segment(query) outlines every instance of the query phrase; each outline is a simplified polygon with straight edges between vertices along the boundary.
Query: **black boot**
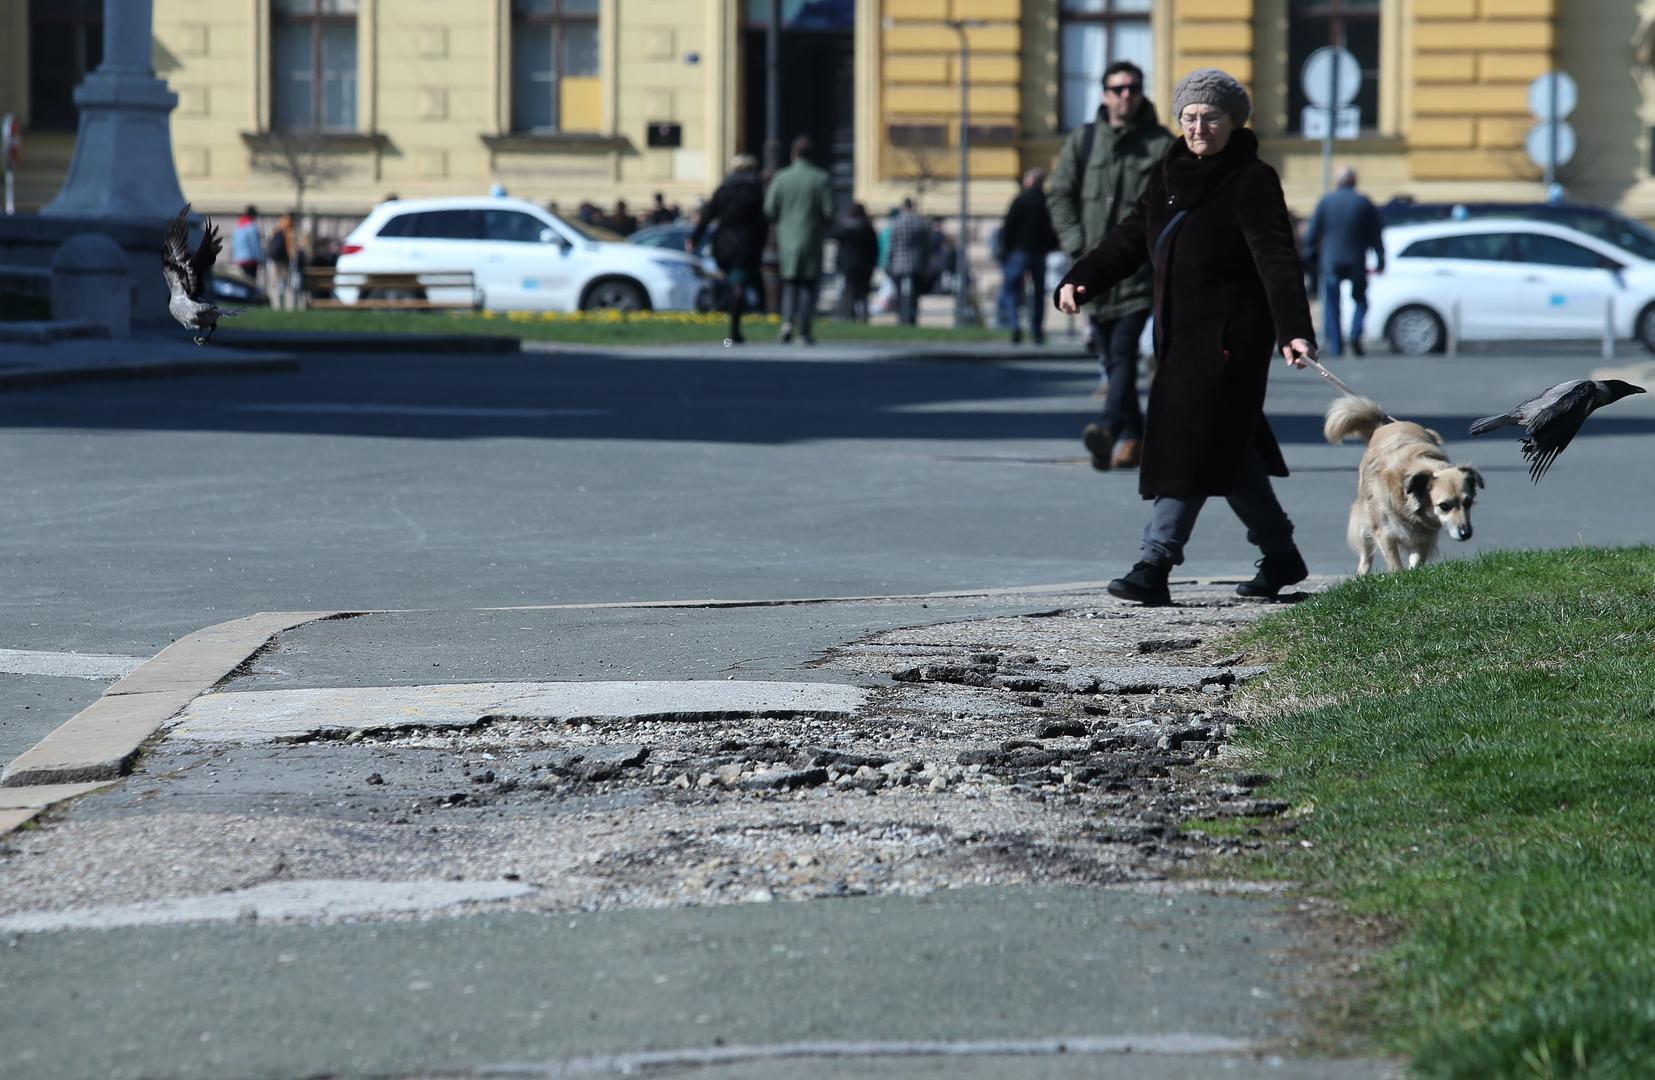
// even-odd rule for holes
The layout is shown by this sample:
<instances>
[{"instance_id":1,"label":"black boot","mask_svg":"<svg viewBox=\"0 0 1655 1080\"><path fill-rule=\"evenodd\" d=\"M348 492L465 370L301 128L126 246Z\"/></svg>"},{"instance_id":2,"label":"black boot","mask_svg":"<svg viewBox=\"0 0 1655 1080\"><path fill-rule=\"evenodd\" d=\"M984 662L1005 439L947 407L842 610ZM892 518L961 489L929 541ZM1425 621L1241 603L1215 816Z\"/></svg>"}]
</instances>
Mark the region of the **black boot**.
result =
<instances>
[{"instance_id":1,"label":"black boot","mask_svg":"<svg viewBox=\"0 0 1655 1080\"><path fill-rule=\"evenodd\" d=\"M1136 563L1127 574L1108 583L1107 591L1115 597L1139 602L1145 606L1169 606L1171 602L1168 580L1170 569L1168 565L1141 561Z\"/></svg>"},{"instance_id":2,"label":"black boot","mask_svg":"<svg viewBox=\"0 0 1655 1080\"><path fill-rule=\"evenodd\" d=\"M1259 571L1254 578L1237 586L1236 593L1243 597L1274 598L1282 588L1304 581L1308 575L1308 569L1299 551L1295 548L1280 553L1267 554L1255 563Z\"/></svg>"}]
</instances>

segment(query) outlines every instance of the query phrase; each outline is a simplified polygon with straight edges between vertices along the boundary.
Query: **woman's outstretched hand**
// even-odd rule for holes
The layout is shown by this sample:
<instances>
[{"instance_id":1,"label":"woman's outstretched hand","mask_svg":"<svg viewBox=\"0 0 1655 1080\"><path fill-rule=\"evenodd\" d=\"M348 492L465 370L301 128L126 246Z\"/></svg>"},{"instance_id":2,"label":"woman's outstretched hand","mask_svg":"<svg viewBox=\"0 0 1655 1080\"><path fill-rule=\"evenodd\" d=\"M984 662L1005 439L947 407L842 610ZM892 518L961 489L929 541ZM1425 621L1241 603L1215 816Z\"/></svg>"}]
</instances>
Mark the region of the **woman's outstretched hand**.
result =
<instances>
[{"instance_id":1,"label":"woman's outstretched hand","mask_svg":"<svg viewBox=\"0 0 1655 1080\"><path fill-rule=\"evenodd\" d=\"M1074 315L1078 313L1080 306L1087 302L1086 290L1084 286L1065 284L1059 288L1057 305L1060 312L1070 315Z\"/></svg>"},{"instance_id":2,"label":"woman's outstretched hand","mask_svg":"<svg viewBox=\"0 0 1655 1080\"><path fill-rule=\"evenodd\" d=\"M1294 367L1303 369L1306 365L1304 358L1316 359L1316 350L1307 339L1296 338L1281 347L1281 352L1287 364Z\"/></svg>"}]
</instances>

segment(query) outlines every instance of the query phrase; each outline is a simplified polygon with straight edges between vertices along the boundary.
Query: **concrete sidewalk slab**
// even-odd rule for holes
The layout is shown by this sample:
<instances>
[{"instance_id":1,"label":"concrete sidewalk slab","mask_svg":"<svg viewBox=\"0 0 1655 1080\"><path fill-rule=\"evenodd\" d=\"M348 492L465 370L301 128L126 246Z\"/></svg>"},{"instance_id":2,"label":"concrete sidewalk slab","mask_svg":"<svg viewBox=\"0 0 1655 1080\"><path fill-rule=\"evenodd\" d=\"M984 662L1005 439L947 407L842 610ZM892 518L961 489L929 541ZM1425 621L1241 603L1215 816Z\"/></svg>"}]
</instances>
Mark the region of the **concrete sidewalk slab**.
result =
<instances>
[{"instance_id":1,"label":"concrete sidewalk slab","mask_svg":"<svg viewBox=\"0 0 1655 1080\"><path fill-rule=\"evenodd\" d=\"M177 738L214 742L291 740L328 732L421 728L470 727L492 718L561 722L669 719L676 721L812 715L841 717L854 714L865 702L869 692L858 687L825 683L794 683L747 681L629 681L617 682L501 683L254 691L205 695L192 702L170 734Z\"/></svg>"}]
</instances>

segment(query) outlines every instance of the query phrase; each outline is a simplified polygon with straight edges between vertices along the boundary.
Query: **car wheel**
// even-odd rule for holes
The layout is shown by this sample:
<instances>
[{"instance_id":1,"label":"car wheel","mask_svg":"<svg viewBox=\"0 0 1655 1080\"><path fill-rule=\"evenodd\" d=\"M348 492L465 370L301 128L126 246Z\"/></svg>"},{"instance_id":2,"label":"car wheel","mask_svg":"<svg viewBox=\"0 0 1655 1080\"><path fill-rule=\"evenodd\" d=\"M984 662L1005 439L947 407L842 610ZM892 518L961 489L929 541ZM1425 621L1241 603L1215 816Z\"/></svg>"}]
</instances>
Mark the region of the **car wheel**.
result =
<instances>
[{"instance_id":1,"label":"car wheel","mask_svg":"<svg viewBox=\"0 0 1655 1080\"><path fill-rule=\"evenodd\" d=\"M1443 351L1446 346L1447 336L1443 320L1431 309L1418 305L1410 305L1399 310L1389 320L1386 327L1386 337L1393 351L1402 355L1417 356Z\"/></svg>"},{"instance_id":2,"label":"car wheel","mask_svg":"<svg viewBox=\"0 0 1655 1080\"><path fill-rule=\"evenodd\" d=\"M1635 325L1634 333L1641 344L1650 352L1655 353L1655 302L1645 307L1639 315Z\"/></svg>"},{"instance_id":3,"label":"car wheel","mask_svg":"<svg viewBox=\"0 0 1655 1080\"><path fill-rule=\"evenodd\" d=\"M642 287L633 282L621 279L606 279L598 282L589 288L582 302L582 310L613 309L624 311L641 311L648 307Z\"/></svg>"}]
</instances>

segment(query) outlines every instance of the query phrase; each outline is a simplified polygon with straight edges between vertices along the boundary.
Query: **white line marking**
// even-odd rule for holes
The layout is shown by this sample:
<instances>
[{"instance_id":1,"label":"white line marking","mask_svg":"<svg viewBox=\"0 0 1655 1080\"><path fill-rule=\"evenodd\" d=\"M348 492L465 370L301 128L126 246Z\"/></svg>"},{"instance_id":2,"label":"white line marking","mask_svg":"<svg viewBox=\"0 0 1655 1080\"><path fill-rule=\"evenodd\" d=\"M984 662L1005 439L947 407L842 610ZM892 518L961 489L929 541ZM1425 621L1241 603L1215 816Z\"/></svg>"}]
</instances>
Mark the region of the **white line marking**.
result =
<instances>
[{"instance_id":1,"label":"white line marking","mask_svg":"<svg viewBox=\"0 0 1655 1080\"><path fill-rule=\"evenodd\" d=\"M146 662L146 658L113 655L6 649L0 648L0 674L25 675L37 675L94 680L115 680L125 676Z\"/></svg>"},{"instance_id":2,"label":"white line marking","mask_svg":"<svg viewBox=\"0 0 1655 1080\"><path fill-rule=\"evenodd\" d=\"M0 918L0 932L39 932L104 929L200 922L227 922L247 918L263 920L335 918L442 909L459 904L510 899L534 891L529 885L504 881L466 881L418 880L394 882L319 879L306 881L271 883L229 893L182 897L131 904L26 912Z\"/></svg>"},{"instance_id":3,"label":"white line marking","mask_svg":"<svg viewBox=\"0 0 1655 1080\"><path fill-rule=\"evenodd\" d=\"M233 411L293 414L485 418L514 419L575 418L608 416L612 410L589 408L524 408L502 407L426 406L371 403L311 402L241 403L228 407Z\"/></svg>"}]
</instances>

